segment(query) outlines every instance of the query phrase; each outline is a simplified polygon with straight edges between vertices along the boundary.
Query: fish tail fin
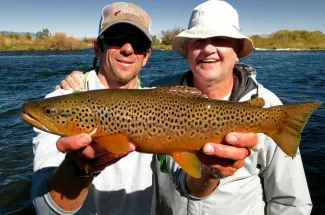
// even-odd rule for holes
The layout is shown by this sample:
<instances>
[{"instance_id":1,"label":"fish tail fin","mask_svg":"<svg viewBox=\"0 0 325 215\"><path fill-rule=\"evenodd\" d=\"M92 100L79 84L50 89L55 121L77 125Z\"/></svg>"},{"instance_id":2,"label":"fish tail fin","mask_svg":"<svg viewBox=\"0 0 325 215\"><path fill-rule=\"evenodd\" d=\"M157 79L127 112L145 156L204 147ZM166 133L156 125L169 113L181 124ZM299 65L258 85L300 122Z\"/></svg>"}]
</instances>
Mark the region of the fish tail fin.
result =
<instances>
[{"instance_id":1,"label":"fish tail fin","mask_svg":"<svg viewBox=\"0 0 325 215\"><path fill-rule=\"evenodd\" d=\"M301 133L305 126L309 118L313 112L315 110L323 104L320 102L310 102L306 103L291 105L286 105L274 107L275 108L284 108L281 119L277 125L278 129L271 132L266 132L267 135L271 137L282 150L286 154L291 157L295 157L297 152L301 137Z\"/></svg>"}]
</instances>

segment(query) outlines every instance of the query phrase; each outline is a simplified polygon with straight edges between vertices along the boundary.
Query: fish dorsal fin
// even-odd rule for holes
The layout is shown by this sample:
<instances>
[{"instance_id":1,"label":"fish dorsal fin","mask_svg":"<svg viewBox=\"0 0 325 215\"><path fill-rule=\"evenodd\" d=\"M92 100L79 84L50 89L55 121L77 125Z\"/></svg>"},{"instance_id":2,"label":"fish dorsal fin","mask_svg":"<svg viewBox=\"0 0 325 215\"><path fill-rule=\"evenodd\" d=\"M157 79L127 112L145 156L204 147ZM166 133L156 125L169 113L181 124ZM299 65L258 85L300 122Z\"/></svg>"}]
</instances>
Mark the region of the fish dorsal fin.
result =
<instances>
[{"instance_id":1,"label":"fish dorsal fin","mask_svg":"<svg viewBox=\"0 0 325 215\"><path fill-rule=\"evenodd\" d=\"M176 94L180 96L187 97L193 97L208 98L207 96L203 94L197 89L193 87L183 86L173 86L169 87L161 87L154 89L158 91L162 91L165 93L169 93Z\"/></svg>"},{"instance_id":2,"label":"fish dorsal fin","mask_svg":"<svg viewBox=\"0 0 325 215\"><path fill-rule=\"evenodd\" d=\"M184 171L190 175L195 178L200 178L201 176L201 163L195 154L187 152L174 152L176 153L172 153L171 155L173 158L179 165Z\"/></svg>"},{"instance_id":3,"label":"fish dorsal fin","mask_svg":"<svg viewBox=\"0 0 325 215\"><path fill-rule=\"evenodd\" d=\"M243 103L246 103L252 106L263 107L265 104L265 102L263 98L254 98L250 100L249 100Z\"/></svg>"},{"instance_id":4,"label":"fish dorsal fin","mask_svg":"<svg viewBox=\"0 0 325 215\"><path fill-rule=\"evenodd\" d=\"M129 141L127 137L125 135L121 134L116 134L114 135L109 135L97 137L93 137L94 142L95 142L100 146L108 151L112 153L119 154L125 153L128 152L129 148Z\"/></svg>"}]
</instances>

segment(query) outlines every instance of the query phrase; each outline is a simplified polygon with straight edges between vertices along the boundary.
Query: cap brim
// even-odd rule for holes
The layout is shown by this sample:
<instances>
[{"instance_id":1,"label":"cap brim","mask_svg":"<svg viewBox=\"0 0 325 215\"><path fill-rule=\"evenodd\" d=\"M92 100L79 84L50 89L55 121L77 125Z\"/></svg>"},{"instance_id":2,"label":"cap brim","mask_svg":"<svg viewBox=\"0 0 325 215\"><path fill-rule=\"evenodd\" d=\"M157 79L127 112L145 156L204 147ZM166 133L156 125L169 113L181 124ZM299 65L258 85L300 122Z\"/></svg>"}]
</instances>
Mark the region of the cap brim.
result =
<instances>
[{"instance_id":1,"label":"cap brim","mask_svg":"<svg viewBox=\"0 0 325 215\"><path fill-rule=\"evenodd\" d=\"M243 47L240 53L237 53L238 58L241 58L246 56L252 52L254 48L253 43L250 39L236 30L235 28L222 26L217 31L216 29L210 30L208 29L202 30L202 28L193 28L182 31L182 32L173 38L172 45L173 50L181 56L185 58L187 58L187 54L185 50L184 51L184 46L186 42L187 39L194 38L202 38L219 37L223 36L224 37L228 37L236 39L242 39L243 41Z\"/></svg>"},{"instance_id":2,"label":"cap brim","mask_svg":"<svg viewBox=\"0 0 325 215\"><path fill-rule=\"evenodd\" d=\"M136 27L144 33L148 39L152 42L152 38L150 33L146 28L141 25L139 25L139 24L132 21L126 20L122 20L120 21L112 22L112 23L108 25L100 31L99 36L103 34L106 30L115 25L118 24L124 23L132 25Z\"/></svg>"}]
</instances>

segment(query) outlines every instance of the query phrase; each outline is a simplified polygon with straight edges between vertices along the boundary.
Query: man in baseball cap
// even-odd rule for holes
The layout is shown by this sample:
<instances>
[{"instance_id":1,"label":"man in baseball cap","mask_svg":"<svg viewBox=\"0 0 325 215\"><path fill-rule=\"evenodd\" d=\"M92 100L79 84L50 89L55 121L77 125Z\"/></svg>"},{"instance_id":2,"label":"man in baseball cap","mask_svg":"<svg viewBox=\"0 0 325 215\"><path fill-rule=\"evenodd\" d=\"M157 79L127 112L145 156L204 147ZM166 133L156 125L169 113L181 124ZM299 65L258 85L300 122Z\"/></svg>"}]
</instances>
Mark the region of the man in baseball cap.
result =
<instances>
[{"instance_id":1,"label":"man in baseball cap","mask_svg":"<svg viewBox=\"0 0 325 215\"><path fill-rule=\"evenodd\" d=\"M135 149L134 145L129 144L129 153L119 155L110 153L93 143L90 135L82 134L69 137L60 137L41 131L37 130L38 136L33 139L35 150L34 167L35 173L31 193L32 199L38 214L86 214L152 214L153 194L152 170L150 166L152 159L152 154L144 154L136 152L132 153ZM97 39L93 41L93 47L96 58L100 60L99 68L90 71L84 74L81 82L83 90L109 89L141 89L141 84L138 74L142 68L146 64L151 52L151 40L150 29L151 21L149 15L139 7L131 3L117 2L112 4L105 6L102 12ZM58 90L51 93L47 97L69 94L72 90Z\"/></svg>"}]
</instances>

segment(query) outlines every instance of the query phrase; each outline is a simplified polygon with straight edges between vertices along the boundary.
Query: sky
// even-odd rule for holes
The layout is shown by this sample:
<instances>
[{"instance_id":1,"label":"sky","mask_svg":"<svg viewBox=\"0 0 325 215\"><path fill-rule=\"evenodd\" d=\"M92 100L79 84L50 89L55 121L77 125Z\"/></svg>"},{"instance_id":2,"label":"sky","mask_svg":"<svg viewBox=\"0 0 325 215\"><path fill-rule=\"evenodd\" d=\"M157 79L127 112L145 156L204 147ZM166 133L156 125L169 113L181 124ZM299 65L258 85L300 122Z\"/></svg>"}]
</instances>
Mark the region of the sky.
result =
<instances>
[{"instance_id":1,"label":"sky","mask_svg":"<svg viewBox=\"0 0 325 215\"><path fill-rule=\"evenodd\" d=\"M47 27L51 33L62 32L77 38L90 37L96 37L98 32L98 25L102 10L105 5L115 2L111 0L56 0L52 1L30 0L2 0L0 4L0 31L27 32L35 33ZM310 31L319 30L325 33L325 0L226 0L238 11L241 32L247 35L272 33L278 30L306 30ZM128 0L144 9L150 16L152 20L151 30L151 34L159 36L161 31L177 28L187 28L191 13L194 8L206 0Z\"/></svg>"}]
</instances>

